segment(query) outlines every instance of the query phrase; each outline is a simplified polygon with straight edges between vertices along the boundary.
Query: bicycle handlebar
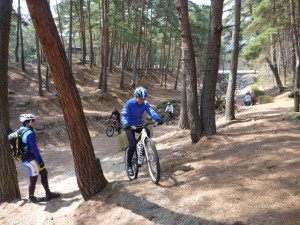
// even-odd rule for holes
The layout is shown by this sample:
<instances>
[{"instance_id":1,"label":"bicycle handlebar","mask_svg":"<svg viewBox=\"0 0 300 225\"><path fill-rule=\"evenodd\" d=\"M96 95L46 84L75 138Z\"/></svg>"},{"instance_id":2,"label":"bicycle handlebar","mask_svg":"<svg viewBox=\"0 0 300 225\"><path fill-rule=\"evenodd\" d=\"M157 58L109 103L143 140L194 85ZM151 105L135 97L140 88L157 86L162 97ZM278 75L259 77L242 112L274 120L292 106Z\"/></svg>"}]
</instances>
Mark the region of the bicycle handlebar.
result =
<instances>
[{"instance_id":1,"label":"bicycle handlebar","mask_svg":"<svg viewBox=\"0 0 300 225\"><path fill-rule=\"evenodd\" d=\"M131 129L137 130L135 129L145 128L149 126L151 126L155 127L159 126L157 122L152 123L154 122L150 123L144 123L139 125L133 126L131 126ZM164 122L161 124L162 125Z\"/></svg>"}]
</instances>

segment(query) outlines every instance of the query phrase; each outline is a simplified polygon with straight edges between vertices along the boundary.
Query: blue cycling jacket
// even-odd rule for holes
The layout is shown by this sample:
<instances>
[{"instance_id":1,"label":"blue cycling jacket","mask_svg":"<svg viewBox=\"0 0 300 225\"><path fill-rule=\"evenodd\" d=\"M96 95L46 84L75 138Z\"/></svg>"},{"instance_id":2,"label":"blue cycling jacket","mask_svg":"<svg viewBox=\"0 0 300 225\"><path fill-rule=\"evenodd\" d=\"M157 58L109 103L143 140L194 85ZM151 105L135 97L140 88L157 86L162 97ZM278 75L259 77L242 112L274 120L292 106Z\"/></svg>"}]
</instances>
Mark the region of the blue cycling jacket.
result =
<instances>
[{"instance_id":1,"label":"blue cycling jacket","mask_svg":"<svg viewBox=\"0 0 300 225\"><path fill-rule=\"evenodd\" d=\"M31 156L21 161L24 162L29 162L33 160L34 158L39 164L42 160L42 159L37 146L36 141L36 135L33 129L31 128L26 127L22 127L18 130L21 132L25 129L29 131L25 131L22 137L22 142L27 145L23 148L24 152L29 153L31 152L32 154Z\"/></svg>"},{"instance_id":2,"label":"blue cycling jacket","mask_svg":"<svg viewBox=\"0 0 300 225\"><path fill-rule=\"evenodd\" d=\"M125 104L122 110L121 115L122 124L124 125L129 124L130 126L134 126L142 124L143 114L145 111L152 119L156 121L161 119L160 118L159 115L151 108L150 104L146 101L144 101L144 103L140 105L137 103L135 98L131 98L133 99L129 99Z\"/></svg>"}]
</instances>

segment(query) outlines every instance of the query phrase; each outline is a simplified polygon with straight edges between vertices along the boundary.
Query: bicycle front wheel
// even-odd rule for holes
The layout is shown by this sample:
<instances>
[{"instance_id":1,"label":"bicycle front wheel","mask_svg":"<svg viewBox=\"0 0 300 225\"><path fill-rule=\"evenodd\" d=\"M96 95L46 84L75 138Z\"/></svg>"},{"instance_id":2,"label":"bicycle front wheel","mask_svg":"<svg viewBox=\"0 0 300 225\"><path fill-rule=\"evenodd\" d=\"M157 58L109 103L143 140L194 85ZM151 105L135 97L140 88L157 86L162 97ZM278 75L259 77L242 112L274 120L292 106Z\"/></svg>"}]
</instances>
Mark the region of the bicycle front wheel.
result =
<instances>
[{"instance_id":1,"label":"bicycle front wheel","mask_svg":"<svg viewBox=\"0 0 300 225\"><path fill-rule=\"evenodd\" d=\"M153 182L153 183L158 184L158 183L160 180L160 166L158 154L155 144L153 140L149 138L148 137L145 141L146 145L145 147L146 147L145 151L148 153L146 153L146 157L148 172Z\"/></svg>"},{"instance_id":2,"label":"bicycle front wheel","mask_svg":"<svg viewBox=\"0 0 300 225\"><path fill-rule=\"evenodd\" d=\"M106 129L106 134L109 138L110 137L114 134L114 127L111 125L109 125Z\"/></svg>"}]
</instances>

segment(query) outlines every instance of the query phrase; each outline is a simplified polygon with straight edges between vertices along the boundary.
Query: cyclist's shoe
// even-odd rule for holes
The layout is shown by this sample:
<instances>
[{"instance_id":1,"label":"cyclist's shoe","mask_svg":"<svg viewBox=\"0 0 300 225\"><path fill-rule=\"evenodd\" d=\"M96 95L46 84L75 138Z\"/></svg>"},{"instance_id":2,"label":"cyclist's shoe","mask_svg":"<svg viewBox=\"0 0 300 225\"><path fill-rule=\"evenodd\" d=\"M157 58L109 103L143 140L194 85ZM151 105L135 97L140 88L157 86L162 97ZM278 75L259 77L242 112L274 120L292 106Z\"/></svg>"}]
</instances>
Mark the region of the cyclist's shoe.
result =
<instances>
[{"instance_id":1,"label":"cyclist's shoe","mask_svg":"<svg viewBox=\"0 0 300 225\"><path fill-rule=\"evenodd\" d=\"M42 201L43 200L39 198L34 196L30 196L28 200L28 203L38 203Z\"/></svg>"},{"instance_id":2,"label":"cyclist's shoe","mask_svg":"<svg viewBox=\"0 0 300 225\"><path fill-rule=\"evenodd\" d=\"M47 192L46 195L46 200L51 200L51 199L60 197L60 194L55 192Z\"/></svg>"},{"instance_id":3,"label":"cyclist's shoe","mask_svg":"<svg viewBox=\"0 0 300 225\"><path fill-rule=\"evenodd\" d=\"M129 176L133 176L134 174L133 169L131 164L127 164L127 172Z\"/></svg>"}]
</instances>

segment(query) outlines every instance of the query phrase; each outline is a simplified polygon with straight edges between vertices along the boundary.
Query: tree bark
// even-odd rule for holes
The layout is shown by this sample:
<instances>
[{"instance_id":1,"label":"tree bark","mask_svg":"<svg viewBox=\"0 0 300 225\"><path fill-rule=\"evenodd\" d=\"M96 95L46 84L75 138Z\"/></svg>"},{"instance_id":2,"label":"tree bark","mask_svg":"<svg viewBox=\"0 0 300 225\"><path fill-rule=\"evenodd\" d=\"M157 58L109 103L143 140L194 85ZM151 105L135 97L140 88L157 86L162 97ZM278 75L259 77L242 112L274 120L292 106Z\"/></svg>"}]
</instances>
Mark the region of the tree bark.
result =
<instances>
[{"instance_id":1,"label":"tree bark","mask_svg":"<svg viewBox=\"0 0 300 225\"><path fill-rule=\"evenodd\" d=\"M0 3L0 69L0 203L16 199L20 199L20 193L18 183L16 167L12 157L8 140L7 136L7 132L9 127L9 115L8 92L8 53L9 39L10 27L12 8L12 0L1 0Z\"/></svg>"},{"instance_id":2,"label":"tree bark","mask_svg":"<svg viewBox=\"0 0 300 225\"><path fill-rule=\"evenodd\" d=\"M69 64L72 71L72 52L73 54L72 49L72 40L73 24L72 22L73 18L73 0L70 0L69 13L69 45L68 49L70 50L68 52Z\"/></svg>"},{"instance_id":3,"label":"tree bark","mask_svg":"<svg viewBox=\"0 0 300 225\"><path fill-rule=\"evenodd\" d=\"M38 94L39 96L43 96L42 84L41 67L41 62L40 49L40 45L37 34L36 37L36 51L37 63L37 67L38 83Z\"/></svg>"},{"instance_id":4,"label":"tree bark","mask_svg":"<svg viewBox=\"0 0 300 225\"><path fill-rule=\"evenodd\" d=\"M19 42L20 36L19 38L20 25L21 21L20 8L20 0L18 0L18 12L17 19L16 34L16 40L15 55L15 62L19 63Z\"/></svg>"},{"instance_id":5,"label":"tree bark","mask_svg":"<svg viewBox=\"0 0 300 225\"><path fill-rule=\"evenodd\" d=\"M215 100L216 84L218 75L219 61L220 50L222 29L222 22L223 0L211 0L211 10L210 29L209 33L208 44L206 68L204 77L203 88L201 96L201 112L203 127L206 134L211 135L216 133L215 110Z\"/></svg>"},{"instance_id":6,"label":"tree bark","mask_svg":"<svg viewBox=\"0 0 300 225\"><path fill-rule=\"evenodd\" d=\"M82 60L82 64L86 64L86 45L85 28L85 21L83 5L83 0L79 0L79 6L80 22L80 26L81 42L81 48Z\"/></svg>"},{"instance_id":7,"label":"tree bark","mask_svg":"<svg viewBox=\"0 0 300 225\"><path fill-rule=\"evenodd\" d=\"M227 122L235 119L235 91L236 87L237 69L238 65L239 47L239 40L240 24L241 4L241 0L235 0L234 9L234 23L235 25L233 29L232 38L232 50L230 70L229 78L226 95L226 103L225 114L225 118Z\"/></svg>"},{"instance_id":8,"label":"tree bark","mask_svg":"<svg viewBox=\"0 0 300 225\"><path fill-rule=\"evenodd\" d=\"M24 72L25 70L25 60L24 51L23 36L22 28L21 13L21 9L19 9L19 13L18 11L20 21L19 24L20 22L19 26L20 32L20 36L21 52L21 67Z\"/></svg>"},{"instance_id":9,"label":"tree bark","mask_svg":"<svg viewBox=\"0 0 300 225\"><path fill-rule=\"evenodd\" d=\"M291 24L292 28L293 38L295 53L296 60L295 71L295 77L294 90L296 91L297 88L300 88L300 51L299 46L298 31L296 25L296 21L294 9L294 0L290 0L291 19Z\"/></svg>"},{"instance_id":10,"label":"tree bark","mask_svg":"<svg viewBox=\"0 0 300 225\"><path fill-rule=\"evenodd\" d=\"M27 5L35 28L48 60L53 79L57 90L65 121L69 137L74 160L75 170L78 185L82 195L85 200L90 198L105 187L107 183L102 170L100 162L97 162L89 133L87 127L79 93L64 50L50 10L49 5L46 0L27 0Z\"/></svg>"},{"instance_id":11,"label":"tree bark","mask_svg":"<svg viewBox=\"0 0 300 225\"><path fill-rule=\"evenodd\" d=\"M138 34L138 38L135 50L135 56L133 68L133 78L131 86L134 87L135 87L136 83L137 71L137 67L140 54L140 50L142 34L142 30L144 14L145 0L142 0L141 5L142 3L141 16L140 21Z\"/></svg>"},{"instance_id":12,"label":"tree bark","mask_svg":"<svg viewBox=\"0 0 300 225\"><path fill-rule=\"evenodd\" d=\"M187 105L189 121L190 129L190 133L191 139L193 143L197 143L200 139L202 134L202 128L199 110L197 92L197 84L196 69L194 52L190 28L188 13L188 0L176 0L176 6L178 13L179 17L181 34L182 50L183 62L185 67L187 82Z\"/></svg>"}]
</instances>

